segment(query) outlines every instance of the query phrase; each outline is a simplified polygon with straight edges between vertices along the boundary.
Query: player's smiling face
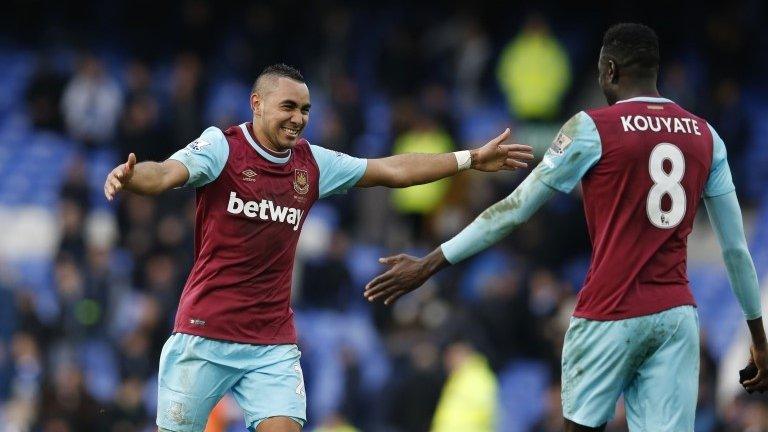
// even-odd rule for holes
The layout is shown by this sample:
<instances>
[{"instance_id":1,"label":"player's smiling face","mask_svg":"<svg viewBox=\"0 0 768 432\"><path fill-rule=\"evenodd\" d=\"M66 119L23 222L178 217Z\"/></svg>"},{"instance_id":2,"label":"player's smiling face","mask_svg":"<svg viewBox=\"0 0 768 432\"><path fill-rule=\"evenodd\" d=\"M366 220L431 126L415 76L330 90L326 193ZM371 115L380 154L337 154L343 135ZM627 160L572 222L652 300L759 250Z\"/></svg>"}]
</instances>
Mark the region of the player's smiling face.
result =
<instances>
[{"instance_id":1,"label":"player's smiling face","mask_svg":"<svg viewBox=\"0 0 768 432\"><path fill-rule=\"evenodd\" d=\"M309 118L310 101L308 88L306 84L284 77L276 77L260 95L255 94L251 96L251 105L254 112L253 122L257 138L268 141L261 144L279 151L290 149L295 145Z\"/></svg>"}]
</instances>

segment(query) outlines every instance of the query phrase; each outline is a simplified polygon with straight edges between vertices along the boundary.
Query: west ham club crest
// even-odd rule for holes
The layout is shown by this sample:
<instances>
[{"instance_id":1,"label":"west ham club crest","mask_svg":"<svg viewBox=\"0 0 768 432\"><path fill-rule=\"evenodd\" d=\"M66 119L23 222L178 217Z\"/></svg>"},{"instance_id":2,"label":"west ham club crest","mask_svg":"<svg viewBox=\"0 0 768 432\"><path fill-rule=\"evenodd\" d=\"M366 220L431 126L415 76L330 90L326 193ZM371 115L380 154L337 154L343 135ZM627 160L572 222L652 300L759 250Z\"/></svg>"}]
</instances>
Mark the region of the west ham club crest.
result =
<instances>
[{"instance_id":1,"label":"west ham club crest","mask_svg":"<svg viewBox=\"0 0 768 432\"><path fill-rule=\"evenodd\" d=\"M308 173L306 170L296 169L294 172L295 174L293 183L294 189L296 192L302 195L306 194L309 190Z\"/></svg>"}]
</instances>

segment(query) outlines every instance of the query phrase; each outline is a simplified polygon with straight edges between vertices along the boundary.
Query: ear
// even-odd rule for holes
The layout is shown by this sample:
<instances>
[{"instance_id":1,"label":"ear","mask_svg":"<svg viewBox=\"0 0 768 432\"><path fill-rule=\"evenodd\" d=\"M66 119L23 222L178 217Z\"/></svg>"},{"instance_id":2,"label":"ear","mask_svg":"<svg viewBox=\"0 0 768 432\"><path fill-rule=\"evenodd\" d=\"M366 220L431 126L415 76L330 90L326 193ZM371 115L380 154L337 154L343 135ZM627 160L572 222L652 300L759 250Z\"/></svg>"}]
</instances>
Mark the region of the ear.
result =
<instances>
[{"instance_id":1,"label":"ear","mask_svg":"<svg viewBox=\"0 0 768 432\"><path fill-rule=\"evenodd\" d=\"M255 117L256 116L261 116L262 112L262 103L261 96L257 93L252 93L250 97L250 106Z\"/></svg>"},{"instance_id":2,"label":"ear","mask_svg":"<svg viewBox=\"0 0 768 432\"><path fill-rule=\"evenodd\" d=\"M608 72L610 79L611 84L618 84L619 78L619 70L615 61L613 60L608 60Z\"/></svg>"}]
</instances>

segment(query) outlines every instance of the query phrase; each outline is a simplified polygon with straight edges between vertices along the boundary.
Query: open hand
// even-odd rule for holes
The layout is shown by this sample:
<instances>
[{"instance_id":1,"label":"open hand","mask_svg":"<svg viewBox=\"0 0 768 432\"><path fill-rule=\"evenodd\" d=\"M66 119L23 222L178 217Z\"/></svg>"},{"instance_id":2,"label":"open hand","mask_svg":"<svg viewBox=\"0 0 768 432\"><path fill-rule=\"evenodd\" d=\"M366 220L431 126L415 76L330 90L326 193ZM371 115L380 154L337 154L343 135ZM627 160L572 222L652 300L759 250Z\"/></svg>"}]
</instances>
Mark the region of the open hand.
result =
<instances>
[{"instance_id":1,"label":"open hand","mask_svg":"<svg viewBox=\"0 0 768 432\"><path fill-rule=\"evenodd\" d=\"M528 166L527 162L534 159L532 146L518 144L502 144L510 136L510 130L509 128L483 146L470 152L472 159L472 163L471 168L487 172L493 172L501 170L514 170L520 168L525 168Z\"/></svg>"},{"instance_id":2,"label":"open hand","mask_svg":"<svg viewBox=\"0 0 768 432\"><path fill-rule=\"evenodd\" d=\"M134 167L136 164L136 157L134 153L130 153L126 162L115 167L107 176L104 187L104 194L109 201L112 201L118 192L123 189L126 184L128 184L133 176L134 171Z\"/></svg>"},{"instance_id":3,"label":"open hand","mask_svg":"<svg viewBox=\"0 0 768 432\"><path fill-rule=\"evenodd\" d=\"M419 258L403 254L384 258L380 258L379 262L391 267L384 273L378 276L366 285L364 295L368 301L375 301L383 299L385 305L390 305L403 295L416 289L422 285L430 276L424 265L424 260Z\"/></svg>"}]
</instances>

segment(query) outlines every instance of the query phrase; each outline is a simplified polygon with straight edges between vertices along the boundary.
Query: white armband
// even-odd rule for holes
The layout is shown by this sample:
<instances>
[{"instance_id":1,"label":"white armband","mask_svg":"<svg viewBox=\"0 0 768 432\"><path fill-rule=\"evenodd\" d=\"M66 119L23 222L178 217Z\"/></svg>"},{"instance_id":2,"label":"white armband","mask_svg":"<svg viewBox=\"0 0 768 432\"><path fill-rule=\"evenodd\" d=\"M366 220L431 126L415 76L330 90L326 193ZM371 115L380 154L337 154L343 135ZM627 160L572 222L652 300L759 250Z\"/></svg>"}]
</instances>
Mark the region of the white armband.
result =
<instances>
[{"instance_id":1,"label":"white armband","mask_svg":"<svg viewBox=\"0 0 768 432\"><path fill-rule=\"evenodd\" d=\"M457 162L457 167L459 172L471 168L472 163L470 151L466 150L458 151L453 153L456 158Z\"/></svg>"}]
</instances>

